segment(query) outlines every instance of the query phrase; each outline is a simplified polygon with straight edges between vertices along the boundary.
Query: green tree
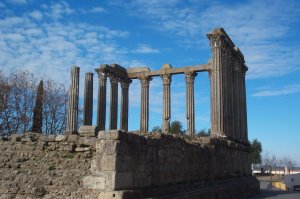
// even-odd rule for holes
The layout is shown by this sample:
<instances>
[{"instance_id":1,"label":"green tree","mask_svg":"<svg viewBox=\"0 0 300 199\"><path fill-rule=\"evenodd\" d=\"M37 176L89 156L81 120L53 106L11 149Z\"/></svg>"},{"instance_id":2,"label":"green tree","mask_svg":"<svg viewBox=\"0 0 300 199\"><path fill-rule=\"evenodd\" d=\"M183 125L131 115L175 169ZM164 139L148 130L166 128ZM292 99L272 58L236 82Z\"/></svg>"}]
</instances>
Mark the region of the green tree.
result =
<instances>
[{"instance_id":1,"label":"green tree","mask_svg":"<svg viewBox=\"0 0 300 199\"><path fill-rule=\"evenodd\" d=\"M157 126L154 126L151 131L153 134L155 132L162 133L162 131L161 127Z\"/></svg>"},{"instance_id":2,"label":"green tree","mask_svg":"<svg viewBox=\"0 0 300 199\"><path fill-rule=\"evenodd\" d=\"M43 109L43 99L44 91L43 84L43 80L41 80L38 87L37 95L34 109L33 114L33 124L32 131L38 133L42 133Z\"/></svg>"},{"instance_id":3,"label":"green tree","mask_svg":"<svg viewBox=\"0 0 300 199\"><path fill-rule=\"evenodd\" d=\"M253 164L260 164L261 162L261 157L262 147L261 142L260 142L256 139L254 139L251 143L251 144L250 148L251 147L250 151L251 149L250 156L252 165Z\"/></svg>"},{"instance_id":4,"label":"green tree","mask_svg":"<svg viewBox=\"0 0 300 199\"><path fill-rule=\"evenodd\" d=\"M182 123L179 121L173 121L170 126L170 133L173 134L184 134L185 132L182 127Z\"/></svg>"}]
</instances>

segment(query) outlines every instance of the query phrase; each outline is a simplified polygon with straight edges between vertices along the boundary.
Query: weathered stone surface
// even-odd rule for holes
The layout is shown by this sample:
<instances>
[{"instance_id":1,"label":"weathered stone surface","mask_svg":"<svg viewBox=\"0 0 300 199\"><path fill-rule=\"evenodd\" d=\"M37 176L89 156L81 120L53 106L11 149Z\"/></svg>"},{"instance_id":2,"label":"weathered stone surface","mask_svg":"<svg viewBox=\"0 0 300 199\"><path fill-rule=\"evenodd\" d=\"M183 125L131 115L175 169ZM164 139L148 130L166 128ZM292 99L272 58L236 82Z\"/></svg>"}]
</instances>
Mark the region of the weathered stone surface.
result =
<instances>
[{"instance_id":1,"label":"weathered stone surface","mask_svg":"<svg viewBox=\"0 0 300 199\"><path fill-rule=\"evenodd\" d=\"M91 146L95 147L97 141L99 141L99 139L94 137L82 137L78 140L78 144L82 146Z\"/></svg>"},{"instance_id":2,"label":"weathered stone surface","mask_svg":"<svg viewBox=\"0 0 300 199\"><path fill-rule=\"evenodd\" d=\"M241 176L247 176L251 175L250 163L248 155L249 149L248 145L238 144L234 142L217 138L207 138L191 139L188 137L160 134L156 134L145 136L134 133L121 133L122 137L116 136L112 138L118 138L118 140L110 139L112 131L102 132L100 137L106 138L99 140L96 144L96 154L91 163L91 173L95 176L99 176L108 177L106 190L124 190L128 189L141 190L145 197L154 197L177 192L180 193L184 187L190 187L185 184L192 184L196 182L202 184L208 181L212 182L227 179L240 179ZM257 185L257 181L253 181L248 185L253 187ZM111 193L100 197L109 197ZM192 186L196 189L198 185L196 184ZM246 185L241 184L243 190ZM255 192L256 188L249 188ZM232 189L229 185L228 190ZM113 135L121 135L117 133ZM245 179L245 183L249 182Z\"/></svg>"},{"instance_id":3,"label":"weathered stone surface","mask_svg":"<svg viewBox=\"0 0 300 199\"><path fill-rule=\"evenodd\" d=\"M95 137L98 130L99 129L95 126L81 126L78 131L81 136L91 137Z\"/></svg>"},{"instance_id":4,"label":"weathered stone surface","mask_svg":"<svg viewBox=\"0 0 300 199\"><path fill-rule=\"evenodd\" d=\"M79 136L75 134L73 135L68 135L67 137L67 141L70 142L77 142L77 141L79 137Z\"/></svg>"},{"instance_id":5,"label":"weathered stone surface","mask_svg":"<svg viewBox=\"0 0 300 199\"><path fill-rule=\"evenodd\" d=\"M58 135L55 137L55 141L58 142L65 141L66 137L65 135Z\"/></svg>"},{"instance_id":6,"label":"weathered stone surface","mask_svg":"<svg viewBox=\"0 0 300 199\"><path fill-rule=\"evenodd\" d=\"M103 192L99 195L98 199L110 199L114 198L115 199L142 199L144 198L141 192L140 191L136 191L127 190L123 191L119 191L107 192Z\"/></svg>"},{"instance_id":7,"label":"weathered stone surface","mask_svg":"<svg viewBox=\"0 0 300 199\"><path fill-rule=\"evenodd\" d=\"M76 150L74 151L81 152L88 151L91 149L88 147L78 147L74 149Z\"/></svg>"},{"instance_id":8,"label":"weathered stone surface","mask_svg":"<svg viewBox=\"0 0 300 199\"><path fill-rule=\"evenodd\" d=\"M83 178L83 188L90 189L95 189L104 190L106 187L106 180L104 176L87 176Z\"/></svg>"},{"instance_id":9,"label":"weathered stone surface","mask_svg":"<svg viewBox=\"0 0 300 199\"><path fill-rule=\"evenodd\" d=\"M67 198L71 199L79 198L83 198L80 188L82 188L82 178L91 174L90 168L92 158L95 153L95 148L91 147L88 148L89 150L74 151L75 146L78 145L78 137L73 136L71 142L62 139L65 136L58 136L50 135L46 136L42 135L32 140L33 136L21 134L13 137L18 137L19 141L10 138L4 141L0 141L0 148L4 149L0 155L0 198L50 198ZM18 142L22 140L25 142Z\"/></svg>"}]
</instances>

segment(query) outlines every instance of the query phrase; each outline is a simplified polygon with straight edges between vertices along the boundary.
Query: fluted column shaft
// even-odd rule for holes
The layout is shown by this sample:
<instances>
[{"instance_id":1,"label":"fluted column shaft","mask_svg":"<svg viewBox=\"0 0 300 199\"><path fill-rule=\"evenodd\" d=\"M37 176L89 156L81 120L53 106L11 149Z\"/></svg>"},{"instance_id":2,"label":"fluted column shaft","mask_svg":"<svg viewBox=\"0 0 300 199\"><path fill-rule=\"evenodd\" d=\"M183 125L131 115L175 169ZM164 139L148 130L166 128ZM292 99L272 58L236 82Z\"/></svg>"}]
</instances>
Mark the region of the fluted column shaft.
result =
<instances>
[{"instance_id":1,"label":"fluted column shaft","mask_svg":"<svg viewBox=\"0 0 300 199\"><path fill-rule=\"evenodd\" d=\"M79 76L80 68L75 66L71 68L71 79L70 77L71 83L69 93L69 105L67 118L66 127L66 134L70 134L77 133L78 119L78 107L79 87Z\"/></svg>"},{"instance_id":2,"label":"fluted column shaft","mask_svg":"<svg viewBox=\"0 0 300 199\"><path fill-rule=\"evenodd\" d=\"M171 75L169 74L165 74L161 75L163 83L163 105L162 124L162 132L167 134L170 133L170 128L171 110L171 100L170 93Z\"/></svg>"},{"instance_id":3,"label":"fluted column shaft","mask_svg":"<svg viewBox=\"0 0 300 199\"><path fill-rule=\"evenodd\" d=\"M193 72L194 73L187 73L185 74L186 88L186 110L187 128L187 134L191 136L193 136L195 132L195 119L194 114L195 116L194 109L194 81L195 77L197 74Z\"/></svg>"},{"instance_id":4,"label":"fluted column shaft","mask_svg":"<svg viewBox=\"0 0 300 199\"><path fill-rule=\"evenodd\" d=\"M224 95L223 88L224 87L223 82L222 73L223 75L222 51L221 47L219 43L216 43L219 45L213 45L212 48L213 53L212 62L211 81L211 90L210 88L211 96L211 118L212 134L216 135L217 136L223 136L225 135L224 122L224 103L223 99Z\"/></svg>"},{"instance_id":5,"label":"fluted column shaft","mask_svg":"<svg viewBox=\"0 0 300 199\"><path fill-rule=\"evenodd\" d=\"M110 102L110 115L109 128L110 130L117 129L117 125L118 107L118 81L116 77L112 76L110 76L111 87Z\"/></svg>"},{"instance_id":6,"label":"fluted column shaft","mask_svg":"<svg viewBox=\"0 0 300 199\"><path fill-rule=\"evenodd\" d=\"M241 80L242 86L241 84L242 89L242 93L243 109L243 125L244 141L247 142L248 142L248 133L247 116L247 106L246 93L245 76L246 70L245 70L243 71L242 72L242 82Z\"/></svg>"},{"instance_id":7,"label":"fluted column shaft","mask_svg":"<svg viewBox=\"0 0 300 199\"><path fill-rule=\"evenodd\" d=\"M107 79L107 75L103 73L98 73L98 99L97 116L97 125L100 131L101 130L105 130L106 116L106 97Z\"/></svg>"},{"instance_id":8,"label":"fluted column shaft","mask_svg":"<svg viewBox=\"0 0 300 199\"><path fill-rule=\"evenodd\" d=\"M141 79L140 77L141 85L141 106L140 123L140 130L143 132L148 132L149 116L149 85L151 78L149 77L142 77Z\"/></svg>"},{"instance_id":9,"label":"fluted column shaft","mask_svg":"<svg viewBox=\"0 0 300 199\"><path fill-rule=\"evenodd\" d=\"M241 116L242 118L241 111L241 106L240 89L240 72L238 68L237 68L236 73L236 103L237 108L236 109L237 120L236 120L238 136L239 139L242 140L242 136L241 121ZM237 66L238 67L238 63Z\"/></svg>"},{"instance_id":10,"label":"fluted column shaft","mask_svg":"<svg viewBox=\"0 0 300 199\"><path fill-rule=\"evenodd\" d=\"M240 135L238 129L238 107L237 100L238 102L237 95L237 78L236 63L234 57L232 59L232 78L232 89L233 87L232 96L233 101L232 105L233 105L232 109L233 113L232 112L233 122L232 126L233 130L233 134L236 139L239 139L240 137Z\"/></svg>"},{"instance_id":11,"label":"fluted column shaft","mask_svg":"<svg viewBox=\"0 0 300 199\"><path fill-rule=\"evenodd\" d=\"M85 76L85 82L84 99L83 116L83 125L92 125L93 106L93 73L86 73Z\"/></svg>"},{"instance_id":12,"label":"fluted column shaft","mask_svg":"<svg viewBox=\"0 0 300 199\"><path fill-rule=\"evenodd\" d=\"M121 99L121 105L120 122L120 129L127 131L128 131L128 114L129 92L129 87L130 81L124 81L122 82L121 83L122 92Z\"/></svg>"},{"instance_id":13,"label":"fluted column shaft","mask_svg":"<svg viewBox=\"0 0 300 199\"><path fill-rule=\"evenodd\" d=\"M229 94L228 92L229 98L229 127L230 125L229 129L233 138L236 138L235 131L235 126L234 128L235 120L235 109L234 92L234 60L232 54L233 53L230 53L228 59L229 57L229 66L230 64L228 80L229 84Z\"/></svg>"}]
</instances>

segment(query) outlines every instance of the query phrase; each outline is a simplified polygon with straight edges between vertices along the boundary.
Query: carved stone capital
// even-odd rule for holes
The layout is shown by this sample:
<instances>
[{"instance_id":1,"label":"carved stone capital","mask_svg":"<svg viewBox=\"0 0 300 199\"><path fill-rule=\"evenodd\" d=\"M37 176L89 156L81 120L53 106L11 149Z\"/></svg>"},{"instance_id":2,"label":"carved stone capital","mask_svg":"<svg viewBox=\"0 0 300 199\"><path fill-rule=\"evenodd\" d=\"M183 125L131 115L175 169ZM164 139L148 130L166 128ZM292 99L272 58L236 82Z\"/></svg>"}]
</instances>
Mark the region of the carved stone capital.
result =
<instances>
[{"instance_id":1,"label":"carved stone capital","mask_svg":"<svg viewBox=\"0 0 300 199\"><path fill-rule=\"evenodd\" d=\"M118 83L118 78L112 75L110 75L109 78L110 78L110 82L113 83Z\"/></svg>"},{"instance_id":2,"label":"carved stone capital","mask_svg":"<svg viewBox=\"0 0 300 199\"><path fill-rule=\"evenodd\" d=\"M163 83L163 85L170 85L171 81L172 81L171 74L162 74L161 76Z\"/></svg>"},{"instance_id":3,"label":"carved stone capital","mask_svg":"<svg viewBox=\"0 0 300 199\"><path fill-rule=\"evenodd\" d=\"M147 76L143 76L139 78L141 83L142 87L148 87L150 82L152 79L151 77Z\"/></svg>"},{"instance_id":4,"label":"carved stone capital","mask_svg":"<svg viewBox=\"0 0 300 199\"><path fill-rule=\"evenodd\" d=\"M186 71L185 76L186 83L193 83L195 78L196 75L197 77L197 73L193 72L187 72Z\"/></svg>"},{"instance_id":5,"label":"carved stone capital","mask_svg":"<svg viewBox=\"0 0 300 199\"><path fill-rule=\"evenodd\" d=\"M130 80L122 80L121 83L121 88L129 88L129 86L132 81Z\"/></svg>"},{"instance_id":6,"label":"carved stone capital","mask_svg":"<svg viewBox=\"0 0 300 199\"><path fill-rule=\"evenodd\" d=\"M103 81L106 81L107 80L107 76L109 76L105 73L101 72L102 73L98 73L98 78Z\"/></svg>"},{"instance_id":7,"label":"carved stone capital","mask_svg":"<svg viewBox=\"0 0 300 199\"><path fill-rule=\"evenodd\" d=\"M222 39L222 35L218 35L219 34L215 35L211 35L209 36L210 42L211 49L212 48L222 48L224 45L224 40Z\"/></svg>"}]
</instances>

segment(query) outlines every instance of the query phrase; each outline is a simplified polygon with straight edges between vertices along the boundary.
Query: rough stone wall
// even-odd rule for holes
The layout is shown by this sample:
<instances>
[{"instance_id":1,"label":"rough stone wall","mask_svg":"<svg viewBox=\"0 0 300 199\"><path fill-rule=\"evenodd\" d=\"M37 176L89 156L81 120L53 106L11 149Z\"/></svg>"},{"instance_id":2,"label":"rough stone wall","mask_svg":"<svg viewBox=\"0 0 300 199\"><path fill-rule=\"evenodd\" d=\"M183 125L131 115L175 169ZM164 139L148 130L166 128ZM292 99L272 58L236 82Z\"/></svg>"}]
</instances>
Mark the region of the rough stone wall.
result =
<instances>
[{"instance_id":1,"label":"rough stone wall","mask_svg":"<svg viewBox=\"0 0 300 199\"><path fill-rule=\"evenodd\" d=\"M47 136L31 133L27 133L23 135L13 135L7 139L0 139L0 198L6 198L4 199L15 198L81 198L82 177L90 174L90 170L91 160L95 152L95 145L97 138L86 138L75 135L71 135L67 136L61 135L56 136L52 135Z\"/></svg>"},{"instance_id":2,"label":"rough stone wall","mask_svg":"<svg viewBox=\"0 0 300 199\"><path fill-rule=\"evenodd\" d=\"M21 198L81 198L96 199L127 198L132 199L136 198L170 196L166 198L174 198L174 194L179 198L239 198L247 196L257 192L259 188L257 181L250 177L251 173L248 155L248 146L219 138L200 138L192 139L188 137L159 134L143 135L115 130L110 131L100 131L97 137L81 137L77 135L51 135L47 136L33 133L28 133L21 135L13 135L8 138L0 138L0 199Z\"/></svg>"},{"instance_id":3,"label":"rough stone wall","mask_svg":"<svg viewBox=\"0 0 300 199\"><path fill-rule=\"evenodd\" d=\"M92 160L91 171L91 176L86 176L83 180L83 186L85 190L98 190L99 192L106 192L120 190L140 190L144 197L149 197L165 195L179 191L178 185L186 185L196 184L201 187L201 183L212 183L217 181L242 177L251 176L251 171L248 153L249 147L235 142L215 138L206 138L191 139L184 137L160 134L144 135L140 135L113 130L107 132L101 130L98 135L100 140L96 145L96 154Z\"/></svg>"}]
</instances>

